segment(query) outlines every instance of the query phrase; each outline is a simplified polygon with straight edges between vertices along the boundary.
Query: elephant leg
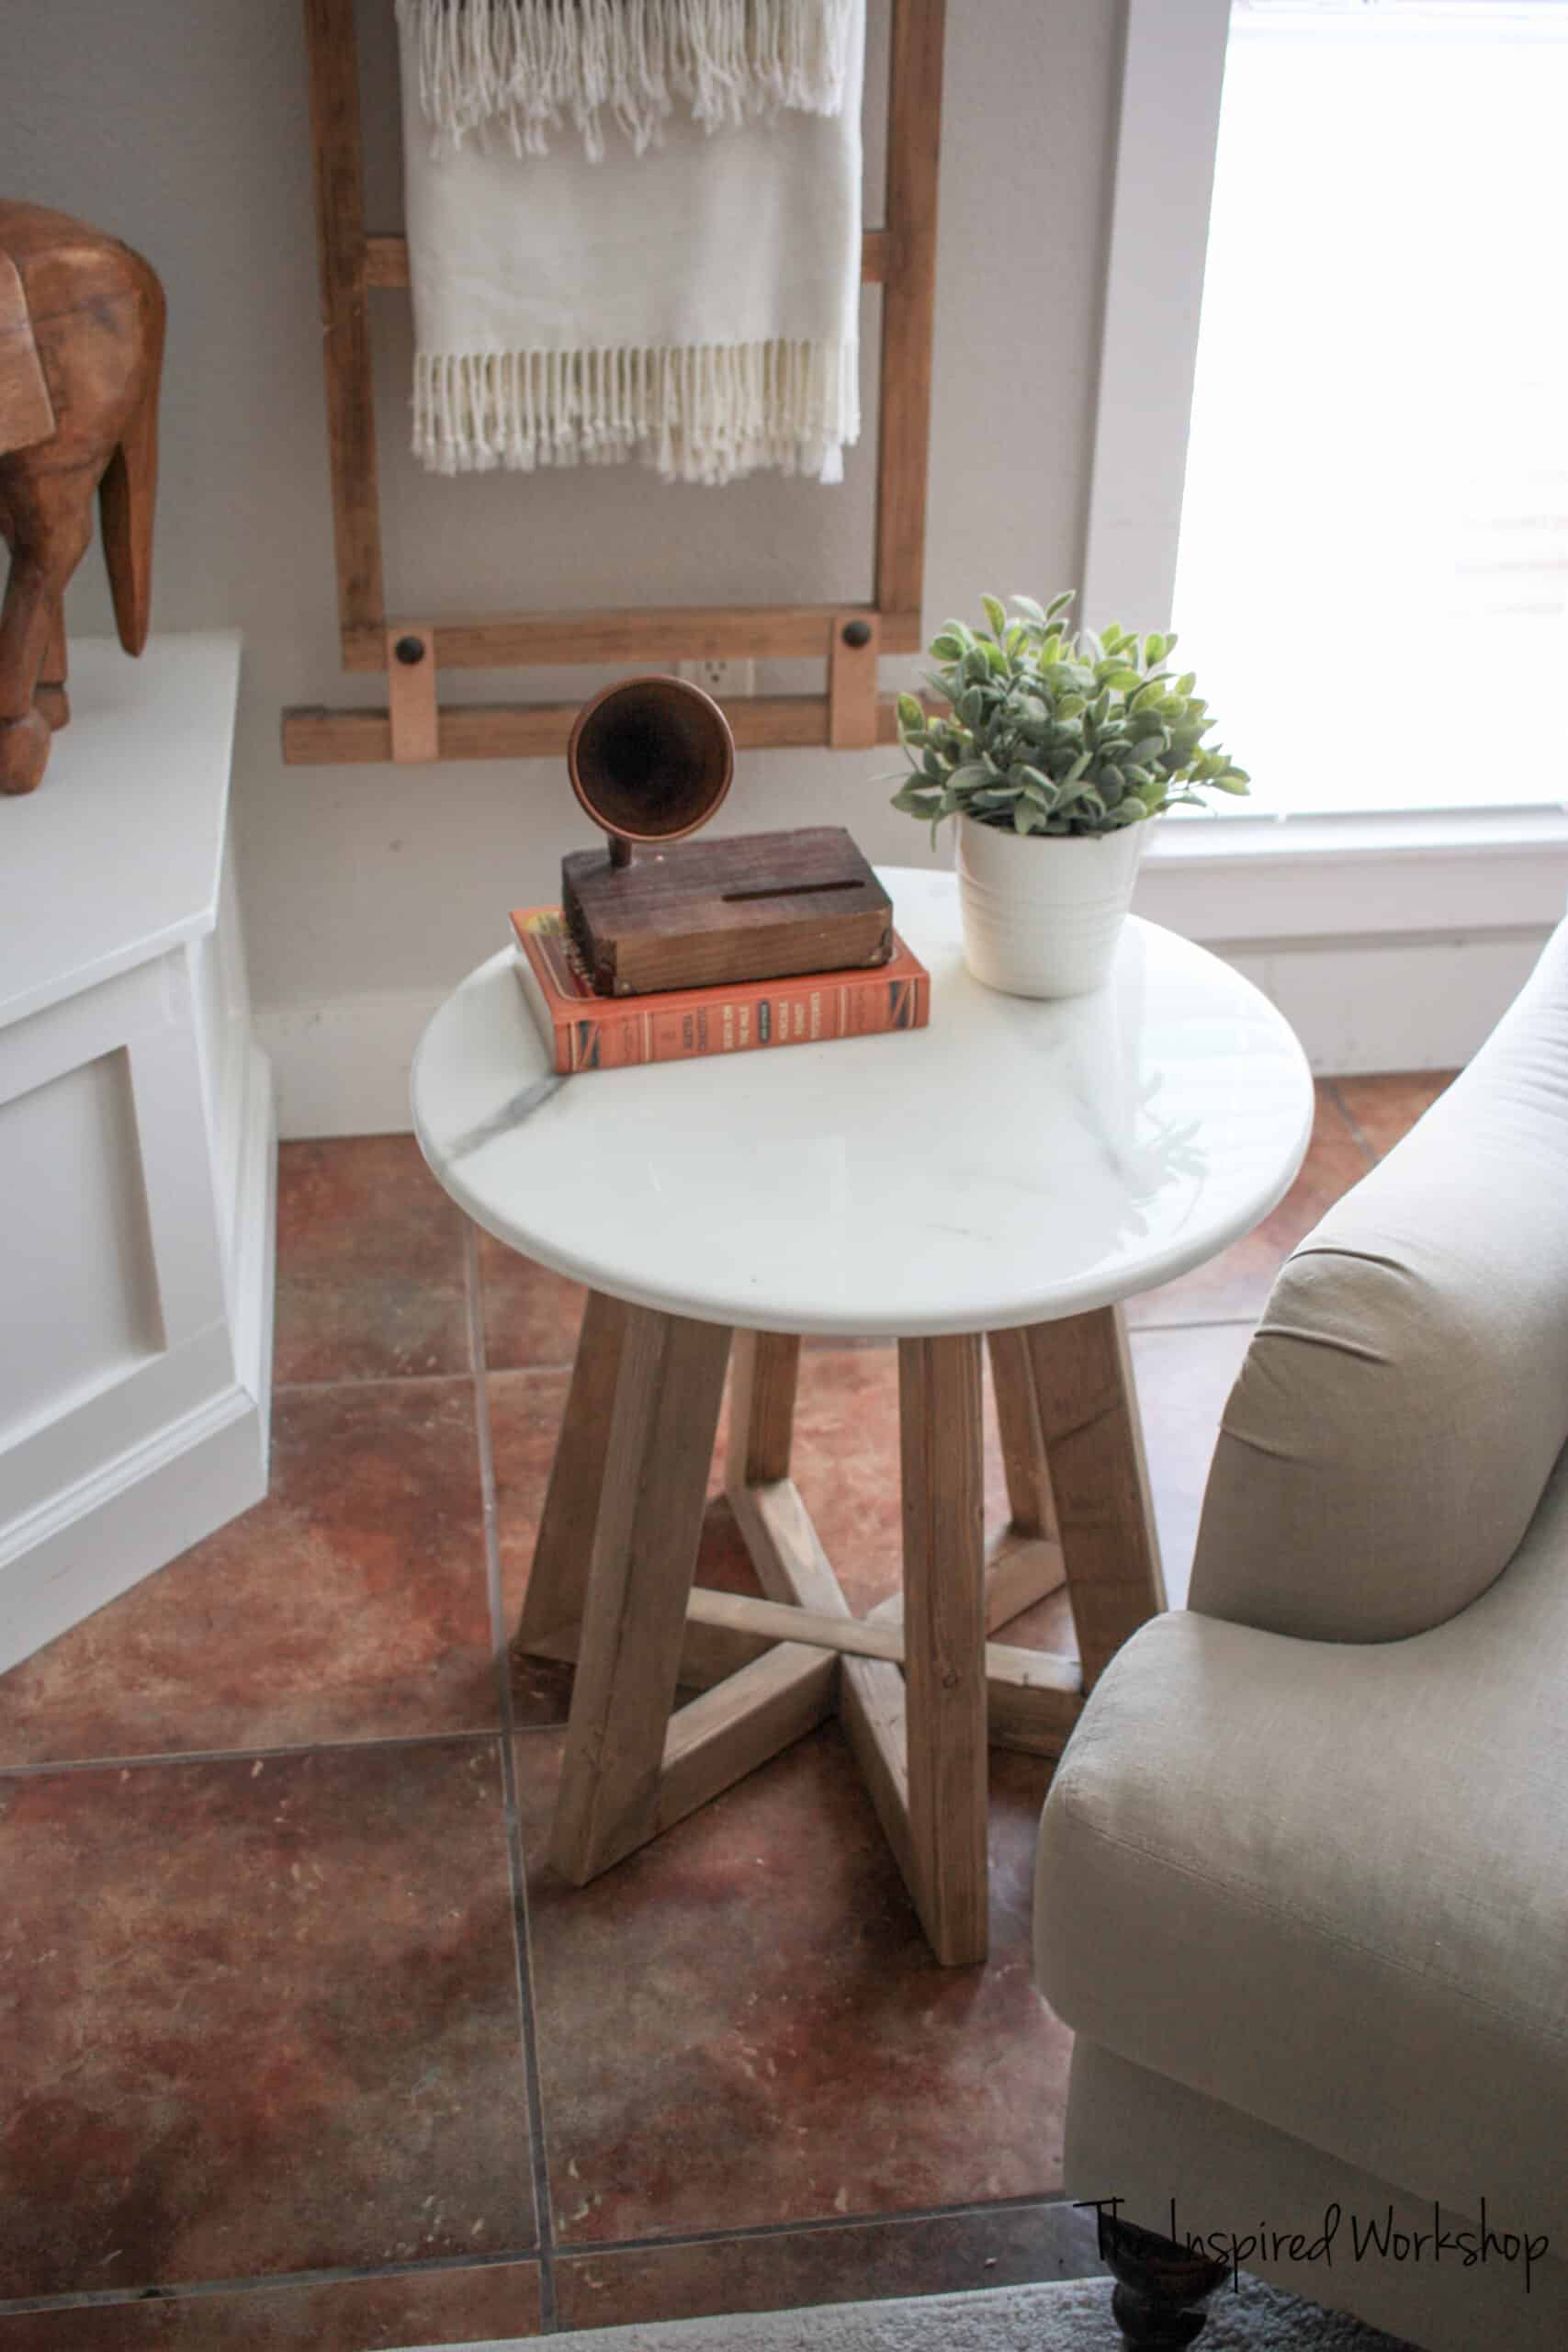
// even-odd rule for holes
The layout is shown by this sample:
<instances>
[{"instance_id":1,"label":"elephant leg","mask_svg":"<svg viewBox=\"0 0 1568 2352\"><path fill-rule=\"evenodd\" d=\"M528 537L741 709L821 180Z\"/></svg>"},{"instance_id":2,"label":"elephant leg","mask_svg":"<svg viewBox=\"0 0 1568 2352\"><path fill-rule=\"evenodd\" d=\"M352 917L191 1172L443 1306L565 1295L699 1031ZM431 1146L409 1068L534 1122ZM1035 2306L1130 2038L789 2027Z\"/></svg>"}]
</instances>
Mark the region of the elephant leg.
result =
<instances>
[{"instance_id":1,"label":"elephant leg","mask_svg":"<svg viewBox=\"0 0 1568 2352\"><path fill-rule=\"evenodd\" d=\"M99 491L103 541L118 638L125 651L134 656L142 652L150 628L152 538L158 465L158 408L165 326L164 300L155 278L150 286L144 379L141 395L105 470Z\"/></svg>"},{"instance_id":2,"label":"elephant leg","mask_svg":"<svg viewBox=\"0 0 1568 2352\"><path fill-rule=\"evenodd\" d=\"M12 547L10 571L0 616L0 789L11 795L30 792L41 781L52 740L48 720L35 706L35 696L54 617L67 582L91 537L91 481L81 471L70 471L31 481L12 472L6 485Z\"/></svg>"},{"instance_id":3,"label":"elephant leg","mask_svg":"<svg viewBox=\"0 0 1568 2352\"><path fill-rule=\"evenodd\" d=\"M71 713L66 683L68 675L68 651L62 602L56 598L51 615L49 638L43 659L39 681L35 695L35 706L55 733L68 724Z\"/></svg>"}]
</instances>

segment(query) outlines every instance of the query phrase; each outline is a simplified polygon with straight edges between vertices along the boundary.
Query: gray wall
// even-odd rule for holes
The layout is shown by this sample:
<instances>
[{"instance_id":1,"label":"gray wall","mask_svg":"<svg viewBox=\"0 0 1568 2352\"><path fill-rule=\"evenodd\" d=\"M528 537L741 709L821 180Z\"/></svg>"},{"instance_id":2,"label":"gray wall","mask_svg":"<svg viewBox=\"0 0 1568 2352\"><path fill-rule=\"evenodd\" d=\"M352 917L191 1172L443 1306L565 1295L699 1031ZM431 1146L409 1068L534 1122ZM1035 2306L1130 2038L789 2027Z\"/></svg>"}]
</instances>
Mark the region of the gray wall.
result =
<instances>
[{"instance_id":1,"label":"gray wall","mask_svg":"<svg viewBox=\"0 0 1568 2352\"><path fill-rule=\"evenodd\" d=\"M162 630L235 625L247 642L235 806L253 988L258 1004L283 1012L377 992L443 989L502 942L507 906L554 896L560 853L585 837L560 764L547 763L289 770L278 755L278 713L288 703L384 700L376 683L338 673L300 9L284 0L58 0L7 12L0 98L6 193L62 206L122 235L158 266L171 301L154 623ZM988 587L1047 593L1077 582L1081 547L1108 213L1122 0L950 0L926 607L931 626ZM434 482L405 457L408 333L405 298L377 295L388 594L392 611L425 615L509 606L852 597L869 593L873 442L854 455L843 490L764 481L716 492L662 486L636 468ZM807 820L847 822L872 856L925 862L926 834L888 809L886 752L744 754L723 820L727 831ZM361 0L373 228L399 219L390 0ZM573 696L601 683L601 673L468 674L457 690L476 698ZM70 593L69 625L80 633L110 626L100 556L94 550ZM803 666L773 665L759 683L785 692L811 683ZM873 74L885 52L886 0L872 0Z\"/></svg>"}]
</instances>

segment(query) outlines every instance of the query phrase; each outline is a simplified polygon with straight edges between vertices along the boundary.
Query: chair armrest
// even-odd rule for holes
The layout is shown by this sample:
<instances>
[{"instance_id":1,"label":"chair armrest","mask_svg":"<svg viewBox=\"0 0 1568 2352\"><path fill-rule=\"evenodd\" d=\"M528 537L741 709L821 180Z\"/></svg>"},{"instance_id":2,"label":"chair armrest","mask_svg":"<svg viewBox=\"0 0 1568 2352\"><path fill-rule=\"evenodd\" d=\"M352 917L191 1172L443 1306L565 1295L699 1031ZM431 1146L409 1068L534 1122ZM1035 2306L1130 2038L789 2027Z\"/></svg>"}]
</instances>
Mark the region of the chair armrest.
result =
<instances>
[{"instance_id":1,"label":"chair armrest","mask_svg":"<svg viewBox=\"0 0 1568 2352\"><path fill-rule=\"evenodd\" d=\"M1501 1573L1521 1541L1568 1435L1568 924L1555 933L1525 989L1468 1069L1388 1157L1330 1211L1283 1267L1224 1413L1203 1506L1189 1605L1211 1616L1318 1640L1385 1642L1440 1623L1466 1606Z\"/></svg>"},{"instance_id":2,"label":"chair armrest","mask_svg":"<svg viewBox=\"0 0 1568 2352\"><path fill-rule=\"evenodd\" d=\"M1460 1617L1387 1647L1300 1641L1179 1610L1151 1621L1123 1646L1099 1681L1054 1777L1042 1821L1034 1896L1035 1973L1042 1992L1066 2023L1096 2043L1383 2177L1471 2211L1483 2177L1488 2196L1568 2223L1561 2121L1568 2107L1568 1814L1562 1804L1568 1716L1561 1664L1568 1629L1568 1456L1508 1574Z\"/></svg>"}]
</instances>

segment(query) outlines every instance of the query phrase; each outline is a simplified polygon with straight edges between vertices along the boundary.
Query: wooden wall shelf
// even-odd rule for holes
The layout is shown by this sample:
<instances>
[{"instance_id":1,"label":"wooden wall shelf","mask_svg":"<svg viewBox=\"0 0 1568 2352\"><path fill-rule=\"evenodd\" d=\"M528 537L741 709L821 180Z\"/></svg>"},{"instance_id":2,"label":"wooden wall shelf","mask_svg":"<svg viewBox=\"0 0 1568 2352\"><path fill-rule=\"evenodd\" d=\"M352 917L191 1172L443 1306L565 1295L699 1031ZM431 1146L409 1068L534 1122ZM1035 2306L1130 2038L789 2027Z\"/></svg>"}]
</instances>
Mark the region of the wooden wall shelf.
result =
<instances>
[{"instance_id":1,"label":"wooden wall shelf","mask_svg":"<svg viewBox=\"0 0 1568 2352\"><path fill-rule=\"evenodd\" d=\"M289 764L550 756L564 750L575 706L555 704L441 705L440 670L577 664L645 666L696 658L822 659L827 673L824 695L732 700L726 710L740 748L859 748L896 740L893 700L875 691L877 657L920 650L944 0L892 0L885 226L864 233L862 279L883 287L874 595L866 604L684 606L397 619L385 612L368 292L408 287L407 240L365 230L360 99L353 0L305 0L342 668L388 676L388 706L378 709L293 708L283 713L283 756Z\"/></svg>"}]
</instances>

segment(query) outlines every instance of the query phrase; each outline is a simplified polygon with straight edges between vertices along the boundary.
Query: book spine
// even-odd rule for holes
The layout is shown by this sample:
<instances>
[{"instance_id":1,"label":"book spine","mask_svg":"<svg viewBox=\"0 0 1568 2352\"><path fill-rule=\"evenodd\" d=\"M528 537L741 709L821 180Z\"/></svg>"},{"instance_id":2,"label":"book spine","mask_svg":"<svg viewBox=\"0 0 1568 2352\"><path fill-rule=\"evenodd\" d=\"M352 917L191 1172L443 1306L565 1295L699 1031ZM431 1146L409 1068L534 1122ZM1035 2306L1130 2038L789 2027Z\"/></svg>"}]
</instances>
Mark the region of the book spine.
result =
<instances>
[{"instance_id":1,"label":"book spine","mask_svg":"<svg viewBox=\"0 0 1568 2352\"><path fill-rule=\"evenodd\" d=\"M555 1069L563 1074L592 1068L619 1068L917 1028L929 1022L929 977L923 973L889 977L884 970L824 980L807 977L781 981L764 993L705 991L691 1004L647 1011L632 1000L608 1000L583 1011L569 1011L558 1003L549 1008ZM545 1006L536 980L527 991L537 1016Z\"/></svg>"}]
</instances>

